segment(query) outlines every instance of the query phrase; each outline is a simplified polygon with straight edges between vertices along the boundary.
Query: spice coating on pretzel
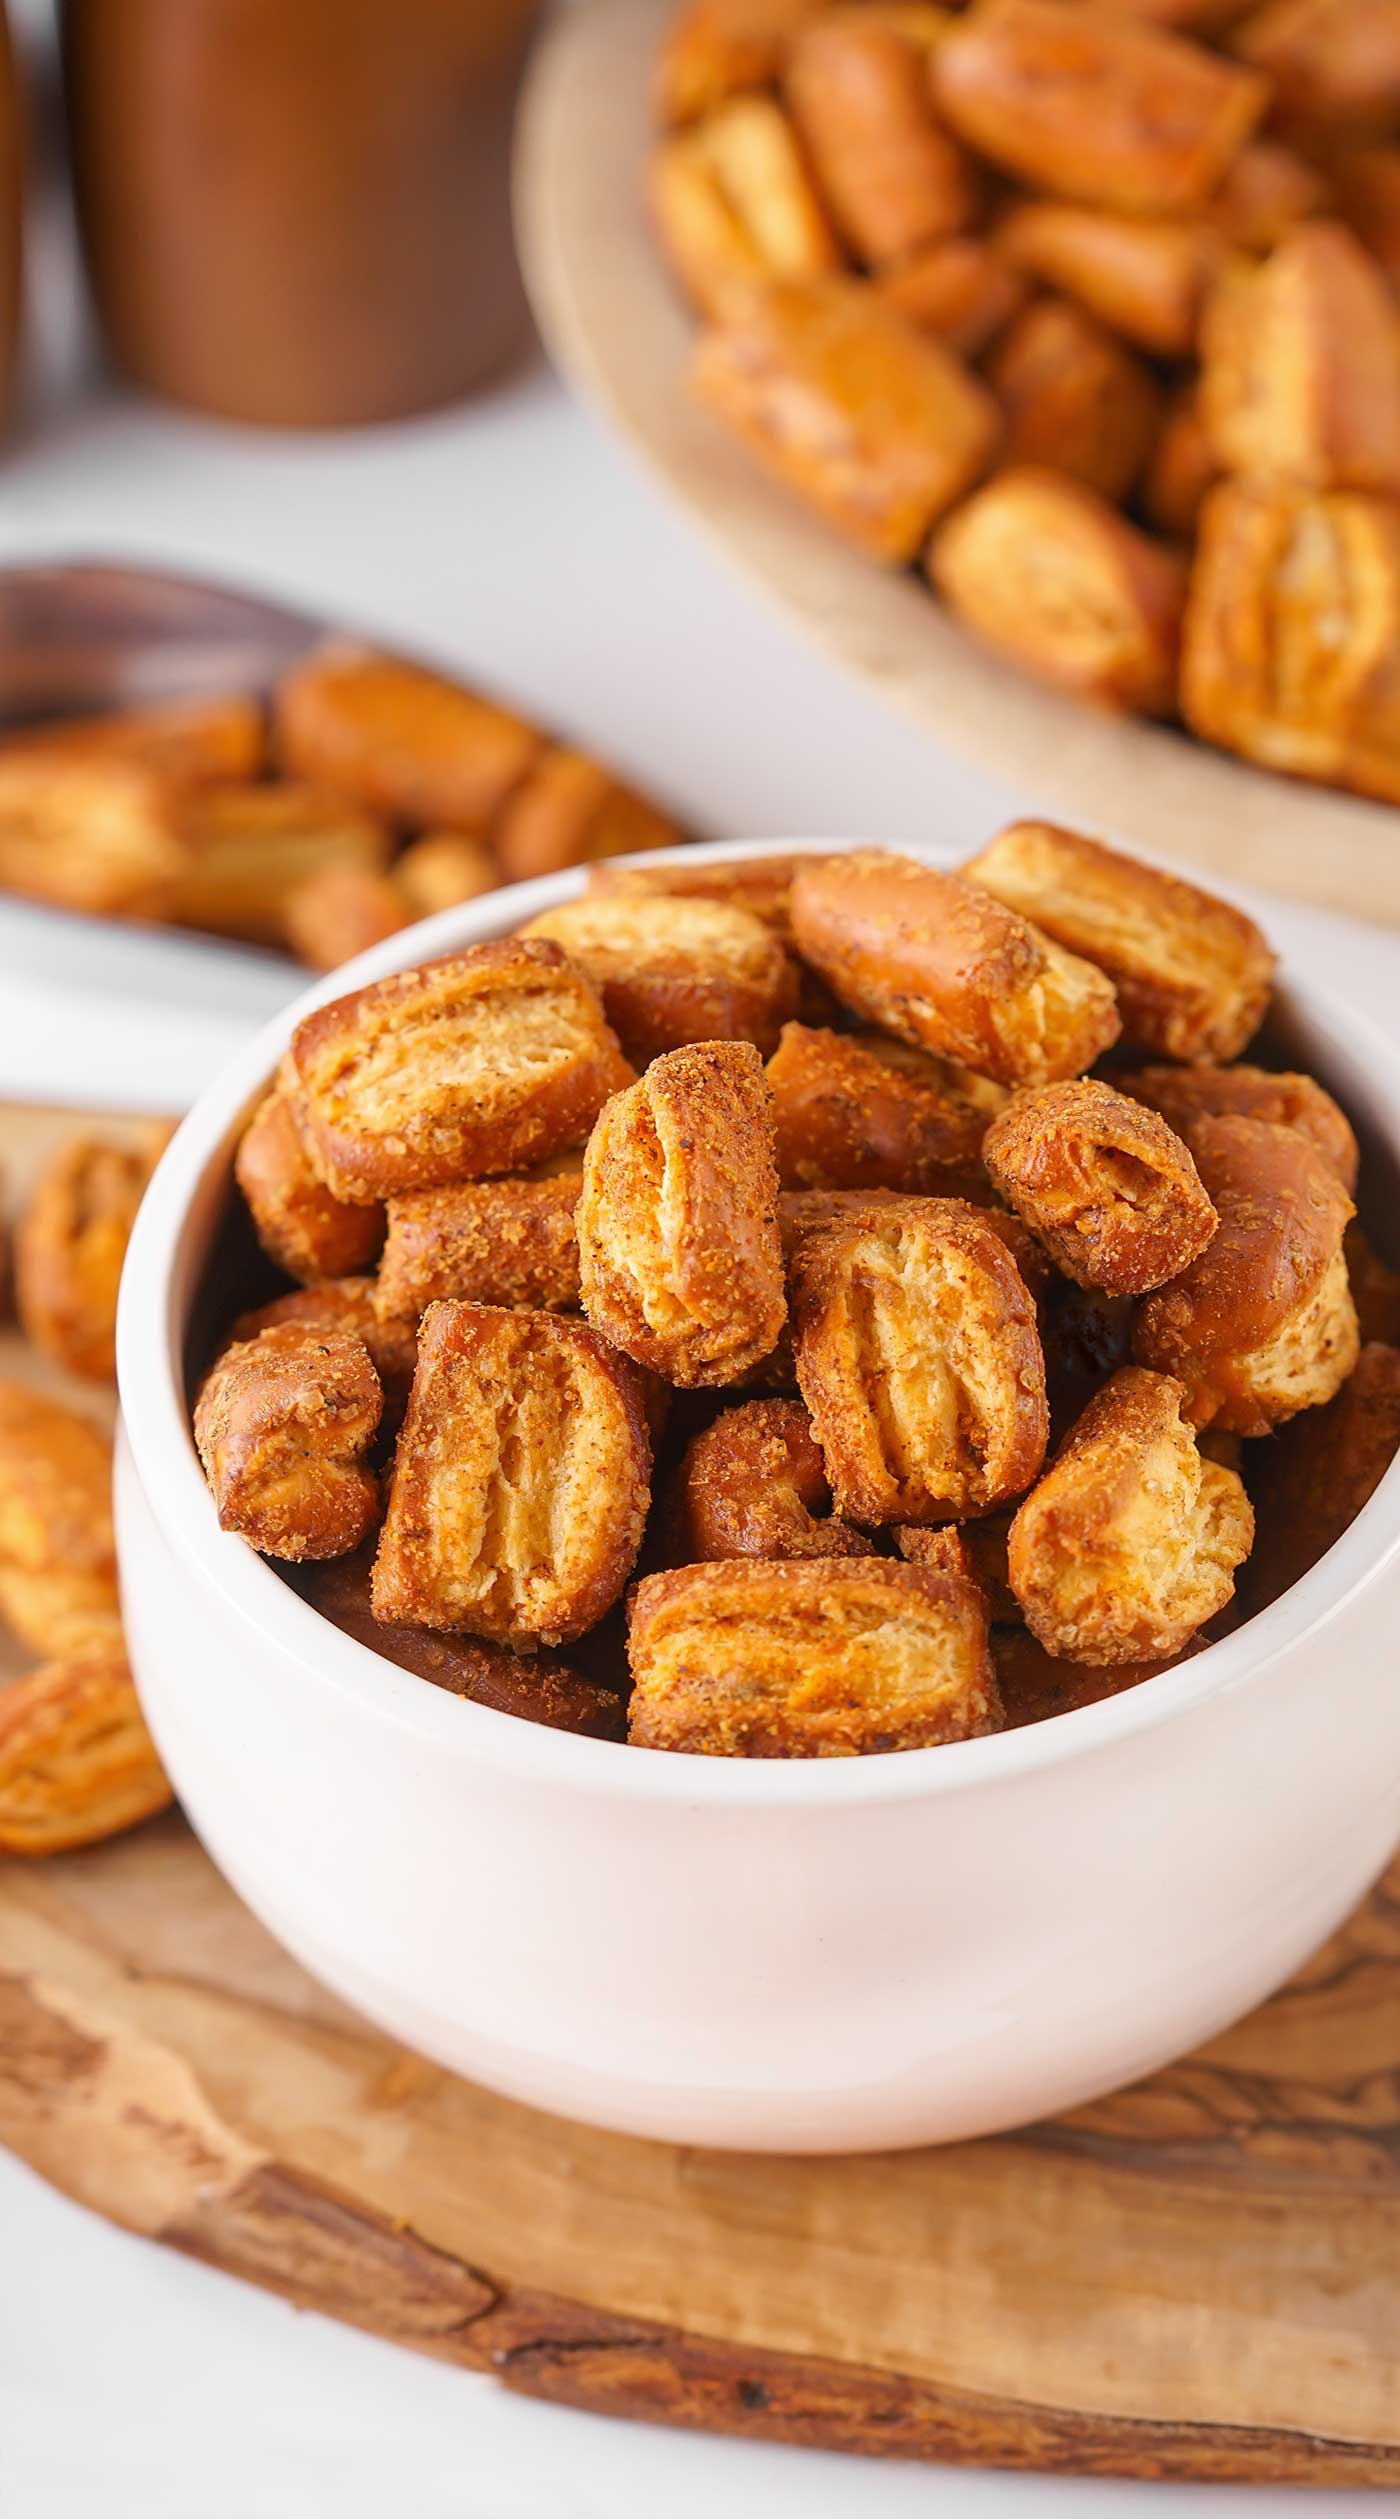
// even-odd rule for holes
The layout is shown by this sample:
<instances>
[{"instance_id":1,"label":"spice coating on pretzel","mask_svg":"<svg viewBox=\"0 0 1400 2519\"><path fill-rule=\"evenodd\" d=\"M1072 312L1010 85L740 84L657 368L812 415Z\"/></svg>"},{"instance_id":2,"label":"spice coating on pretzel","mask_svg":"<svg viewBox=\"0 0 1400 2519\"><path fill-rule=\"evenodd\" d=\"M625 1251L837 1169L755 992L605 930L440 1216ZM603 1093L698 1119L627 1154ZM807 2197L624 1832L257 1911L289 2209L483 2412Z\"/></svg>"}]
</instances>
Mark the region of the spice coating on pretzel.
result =
<instances>
[{"instance_id":1,"label":"spice coating on pretzel","mask_svg":"<svg viewBox=\"0 0 1400 2519\"><path fill-rule=\"evenodd\" d=\"M1238 1063L1233 1065L1152 1066L1116 1071L1112 1080L1116 1090L1158 1111L1180 1135L1186 1135L1200 1118L1209 1115L1255 1118L1293 1127L1310 1139L1350 1196L1355 1194L1359 1165L1358 1145L1349 1121L1336 1100L1311 1075Z\"/></svg>"},{"instance_id":2,"label":"spice coating on pretzel","mask_svg":"<svg viewBox=\"0 0 1400 2519\"><path fill-rule=\"evenodd\" d=\"M639 1069L669 1049L707 1040L752 1040L766 1055L797 1000L796 968L768 925L737 905L688 896L585 894L537 917L521 933L553 939L593 980L625 1053Z\"/></svg>"},{"instance_id":3,"label":"spice coating on pretzel","mask_svg":"<svg viewBox=\"0 0 1400 2519\"><path fill-rule=\"evenodd\" d=\"M974 1195L980 1172L980 1150L986 1128L1005 1098L1000 1087L878 1032L849 1035L789 1022L768 1064L780 1181L786 1190L887 1188L917 1194Z\"/></svg>"},{"instance_id":4,"label":"spice coating on pretzel","mask_svg":"<svg viewBox=\"0 0 1400 2519\"><path fill-rule=\"evenodd\" d=\"M1138 1296L1178 1275L1203 1251L1216 1230L1216 1216L1187 1147L1160 1115L1094 1078L1068 1081L1019 1094L991 1126L983 1150L990 1181L1043 1243L1058 1270L1076 1284Z\"/></svg>"},{"instance_id":5,"label":"spice coating on pretzel","mask_svg":"<svg viewBox=\"0 0 1400 2519\"><path fill-rule=\"evenodd\" d=\"M379 1519L382 1499L378 1480L364 1463L384 1409L382 1387L362 1341L347 1331L286 1320L224 1350L205 1379L193 1414L196 1443L223 1530L237 1533L263 1554L294 1560L344 1555L359 1545Z\"/></svg>"},{"instance_id":6,"label":"spice coating on pretzel","mask_svg":"<svg viewBox=\"0 0 1400 2519\"><path fill-rule=\"evenodd\" d=\"M745 1557L777 1560L871 1555L871 1538L832 1514L826 1470L806 1409L799 1400L758 1399L727 1410L692 1440L679 1466L671 1500L671 1533L676 1560L687 1563Z\"/></svg>"},{"instance_id":7,"label":"spice coating on pretzel","mask_svg":"<svg viewBox=\"0 0 1400 2519\"><path fill-rule=\"evenodd\" d=\"M356 1274L373 1262L384 1237L385 1219L382 1203L352 1203L333 1194L314 1164L299 1122L296 1074L288 1061L244 1128L233 1166L262 1248L282 1271L307 1285Z\"/></svg>"}]
</instances>

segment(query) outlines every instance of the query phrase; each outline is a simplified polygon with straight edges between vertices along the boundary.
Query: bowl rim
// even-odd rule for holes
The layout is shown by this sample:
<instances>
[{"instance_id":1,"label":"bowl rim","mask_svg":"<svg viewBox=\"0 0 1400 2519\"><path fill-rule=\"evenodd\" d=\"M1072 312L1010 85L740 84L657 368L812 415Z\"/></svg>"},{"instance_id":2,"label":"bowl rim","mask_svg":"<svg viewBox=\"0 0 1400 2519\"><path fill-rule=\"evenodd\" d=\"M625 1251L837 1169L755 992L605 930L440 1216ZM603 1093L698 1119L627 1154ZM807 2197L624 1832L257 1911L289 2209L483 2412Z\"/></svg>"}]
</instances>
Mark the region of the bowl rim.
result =
<instances>
[{"instance_id":1,"label":"bowl rim","mask_svg":"<svg viewBox=\"0 0 1400 2519\"><path fill-rule=\"evenodd\" d=\"M274 1072L294 1028L312 1008L416 963L499 935L583 890L588 870L578 867L483 895L400 932L312 985L250 1038L196 1101L163 1154L138 1212L122 1280L116 1337L124 1453L165 1542L255 1640L260 1637L363 1719L409 1733L435 1752L498 1766L524 1777L618 1798L812 1809L893 1801L1004 1783L1112 1749L1254 1681L1379 1581L1400 1551L1400 1454L1342 1538L1295 1585L1230 1635L1144 1685L1041 1722L968 1741L861 1758L747 1761L633 1747L542 1726L436 1689L333 1626L240 1538L221 1531L192 1440L182 1366L186 1287L200 1272L188 1257L202 1194L225 1176L239 1124ZM1400 1050L1373 1021L1305 978L1281 969L1280 984L1353 1066L1375 1078L1374 1115L1400 1166ZM698 843L611 861L618 865L845 852L873 842L769 838ZM928 840L896 845L933 865L955 863L957 851Z\"/></svg>"}]
</instances>

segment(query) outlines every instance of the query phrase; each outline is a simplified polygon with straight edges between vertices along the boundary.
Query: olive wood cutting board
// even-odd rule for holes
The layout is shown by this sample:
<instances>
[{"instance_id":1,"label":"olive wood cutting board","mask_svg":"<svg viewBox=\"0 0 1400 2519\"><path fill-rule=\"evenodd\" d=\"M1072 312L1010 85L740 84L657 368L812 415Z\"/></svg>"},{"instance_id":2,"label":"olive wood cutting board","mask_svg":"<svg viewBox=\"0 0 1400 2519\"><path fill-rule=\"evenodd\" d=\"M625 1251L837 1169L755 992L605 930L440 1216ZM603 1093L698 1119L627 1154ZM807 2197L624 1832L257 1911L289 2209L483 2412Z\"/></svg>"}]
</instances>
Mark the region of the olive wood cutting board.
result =
<instances>
[{"instance_id":1,"label":"olive wood cutting board","mask_svg":"<svg viewBox=\"0 0 1400 2519\"><path fill-rule=\"evenodd\" d=\"M1024 2134L941 2150L829 2160L709 2154L580 2129L497 2097L396 2046L311 1980L239 1903L178 1815L99 1849L45 1864L0 1863L0 2139L60 2189L121 2225L353 2324L555 2402L694 2427L883 2454L1087 2473L1400 2486L1400 1864L1288 1990L1201 2053L1145 2084ZM74 1115L0 1109L0 1158L11 1196ZM0 1336L0 1372L22 1372L107 1415L106 1395L57 1381L14 1336Z\"/></svg>"}]
</instances>

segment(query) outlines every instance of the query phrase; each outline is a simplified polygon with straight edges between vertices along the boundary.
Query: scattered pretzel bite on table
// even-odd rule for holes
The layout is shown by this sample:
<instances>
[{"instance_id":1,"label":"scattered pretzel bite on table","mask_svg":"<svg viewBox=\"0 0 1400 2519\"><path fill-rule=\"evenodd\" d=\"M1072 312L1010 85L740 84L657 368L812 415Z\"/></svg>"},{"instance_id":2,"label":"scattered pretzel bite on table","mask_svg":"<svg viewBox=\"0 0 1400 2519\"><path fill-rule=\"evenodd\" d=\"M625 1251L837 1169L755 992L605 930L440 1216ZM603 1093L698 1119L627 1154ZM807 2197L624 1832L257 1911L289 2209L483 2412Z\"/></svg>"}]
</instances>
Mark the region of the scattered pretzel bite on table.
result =
<instances>
[{"instance_id":1,"label":"scattered pretzel bite on table","mask_svg":"<svg viewBox=\"0 0 1400 2519\"><path fill-rule=\"evenodd\" d=\"M977 206L976 179L970 162L938 117L932 89L930 59L948 23L943 10L914 4L891 10L861 5L825 9L798 29L787 51L782 88L822 196L845 243L859 260L873 267L894 264L971 224Z\"/></svg>"},{"instance_id":2,"label":"scattered pretzel bite on table","mask_svg":"<svg viewBox=\"0 0 1400 2519\"><path fill-rule=\"evenodd\" d=\"M1148 367L1091 313L1065 298L1037 298L1011 321L986 359L985 372L1005 415L1005 456L1008 467L1048 467L1113 502L1126 498L1146 466L1161 427L1164 399Z\"/></svg>"},{"instance_id":3,"label":"scattered pretzel bite on table","mask_svg":"<svg viewBox=\"0 0 1400 2519\"><path fill-rule=\"evenodd\" d=\"M1325 1404L1351 1372L1360 1346L1343 1249L1343 1233L1354 1207L1330 1164L1298 1129L1259 1119L1208 1114L1191 1127L1190 1147L1220 1223L1205 1251L1174 1282L1145 1297L1134 1324L1133 1351L1140 1364L1179 1378L1186 1388L1185 1411L1196 1424L1256 1437L1300 1411Z\"/></svg>"},{"instance_id":4,"label":"scattered pretzel bite on table","mask_svg":"<svg viewBox=\"0 0 1400 2519\"><path fill-rule=\"evenodd\" d=\"M288 1275L308 1285L355 1274L373 1262L384 1239L385 1215L382 1203L356 1203L340 1199L327 1186L313 1162L298 1116L298 1084L291 1062L285 1059L273 1086L256 1107L239 1141L233 1169L260 1243L269 1258Z\"/></svg>"},{"instance_id":5,"label":"scattered pretzel bite on table","mask_svg":"<svg viewBox=\"0 0 1400 2519\"><path fill-rule=\"evenodd\" d=\"M1170 1659L1231 1598L1236 1568L1250 1552L1253 1515L1240 1477L1201 1455L1183 1411L1185 1388L1170 1376L1128 1367L1094 1398L1013 1520L1008 1541L1008 1573L1027 1625L1049 1653L1096 1666Z\"/></svg>"},{"instance_id":6,"label":"scattered pretzel bite on table","mask_svg":"<svg viewBox=\"0 0 1400 2519\"><path fill-rule=\"evenodd\" d=\"M1197 208L1209 198L1265 111L1269 93L1266 80L1174 34L1101 10L1061 5L1061 0L983 0L953 25L934 55L934 88L942 114L967 144L1012 175L1055 194L1146 217Z\"/></svg>"},{"instance_id":7,"label":"scattered pretzel bite on table","mask_svg":"<svg viewBox=\"0 0 1400 2519\"><path fill-rule=\"evenodd\" d=\"M1230 264L1211 294L1203 319L1200 409L1206 432L1223 467L1243 476L1278 477L1311 487L1395 493L1400 487L1400 347L1394 295L1381 268L1344 225L1317 220L1296 228L1260 265L1241 259Z\"/></svg>"},{"instance_id":8,"label":"scattered pretzel bite on table","mask_svg":"<svg viewBox=\"0 0 1400 2519\"><path fill-rule=\"evenodd\" d=\"M767 1357L776 1346L786 1314L769 1091L757 1050L748 1042L713 1042L671 1051L653 1062L639 1081L605 1105L585 1152L582 1193L576 1211L584 1310L598 1332L637 1361L681 1387L732 1384Z\"/></svg>"},{"instance_id":9,"label":"scattered pretzel bite on table","mask_svg":"<svg viewBox=\"0 0 1400 2519\"><path fill-rule=\"evenodd\" d=\"M796 966L769 926L753 913L732 903L681 896L621 893L587 893L531 920L520 933L552 940L593 980L625 1055L640 1069L655 1055L695 1042L730 1039L752 1040L766 1055L776 1044L781 1026L797 1005Z\"/></svg>"},{"instance_id":10,"label":"scattered pretzel bite on table","mask_svg":"<svg viewBox=\"0 0 1400 2519\"><path fill-rule=\"evenodd\" d=\"M641 1385L630 1364L584 1323L546 1313L437 1301L421 1321L414 1383L397 1450L371 1587L375 1617L435 1628L462 1629L502 1643L556 1645L586 1633L618 1599L638 1551L649 1506L651 1446Z\"/></svg>"},{"instance_id":11,"label":"scattered pretzel bite on table","mask_svg":"<svg viewBox=\"0 0 1400 2519\"><path fill-rule=\"evenodd\" d=\"M165 1134L152 1129L144 1146L86 1133L64 1141L39 1173L17 1221L14 1240L14 1297L17 1316L26 1337L52 1361L85 1379L110 1382L115 1376L115 1324L119 1282L132 1226Z\"/></svg>"},{"instance_id":12,"label":"scattered pretzel bite on table","mask_svg":"<svg viewBox=\"0 0 1400 2519\"><path fill-rule=\"evenodd\" d=\"M812 278L841 268L842 257L787 117L772 98L747 94L727 101L702 120L663 137L652 154L649 183L651 213L667 256L686 293L703 312L719 316L733 295L761 287L769 280Z\"/></svg>"},{"instance_id":13,"label":"scattered pretzel bite on table","mask_svg":"<svg viewBox=\"0 0 1400 2519\"><path fill-rule=\"evenodd\" d=\"M550 1651L519 1652L487 1640L376 1617L371 1602L372 1549L360 1549L353 1556L326 1561L309 1569L297 1587L313 1608L357 1642L435 1686L500 1713L585 1736L618 1740L625 1738L625 1672L620 1669L618 1689L598 1685Z\"/></svg>"},{"instance_id":14,"label":"scattered pretzel bite on table","mask_svg":"<svg viewBox=\"0 0 1400 2519\"><path fill-rule=\"evenodd\" d=\"M1112 1082L1117 1091L1159 1112L1178 1133L1186 1134L1201 1116L1234 1114L1292 1126L1310 1139L1350 1196L1355 1194L1359 1164L1357 1141L1347 1117L1333 1097L1311 1075L1238 1063L1226 1066L1200 1065L1189 1067L1158 1065L1116 1070Z\"/></svg>"},{"instance_id":15,"label":"scattered pretzel bite on table","mask_svg":"<svg viewBox=\"0 0 1400 2519\"><path fill-rule=\"evenodd\" d=\"M1140 530L1088 486L1044 466L1021 465L996 474L950 515L932 539L925 563L931 582L966 625L992 647L1027 669L1099 705L1157 716L1174 714L1181 618L1188 584L1185 564L1176 551Z\"/></svg>"},{"instance_id":16,"label":"scattered pretzel bite on table","mask_svg":"<svg viewBox=\"0 0 1400 2519\"><path fill-rule=\"evenodd\" d=\"M1367 1503L1400 1447L1400 1349L1375 1342L1363 1346L1352 1372L1328 1404L1297 1417L1252 1455L1251 1476L1258 1535L1248 1588L1251 1605L1264 1606L1319 1561Z\"/></svg>"},{"instance_id":17,"label":"scattered pretzel bite on table","mask_svg":"<svg viewBox=\"0 0 1400 2519\"><path fill-rule=\"evenodd\" d=\"M588 864L619 854L673 847L688 837L678 824L591 756L565 746L551 746L539 756L507 802L491 836L495 859L503 883L527 880L577 864Z\"/></svg>"},{"instance_id":18,"label":"scattered pretzel bite on table","mask_svg":"<svg viewBox=\"0 0 1400 2519\"><path fill-rule=\"evenodd\" d=\"M237 1533L263 1554L294 1560L344 1555L358 1546L379 1521L382 1503L379 1481L365 1463L384 1408L381 1384L362 1340L345 1330L285 1318L251 1339L225 1348L202 1383L193 1416L196 1444L223 1530Z\"/></svg>"},{"instance_id":19,"label":"scattered pretzel bite on table","mask_svg":"<svg viewBox=\"0 0 1400 2519\"><path fill-rule=\"evenodd\" d=\"M975 1737L1000 1728L1000 1706L987 1641L986 1612L975 1585L960 1576L873 1558L779 1563L746 1559L674 1569L644 1578L632 1597L628 1645L633 1682L628 1737L642 1747L744 1757L823 1757L897 1751Z\"/></svg>"},{"instance_id":20,"label":"scattered pretzel bite on table","mask_svg":"<svg viewBox=\"0 0 1400 2519\"><path fill-rule=\"evenodd\" d=\"M1204 501L1183 636L1180 706L1194 733L1266 768L1400 803L1400 509L1394 500L1347 492L1315 492L1288 482L1223 480Z\"/></svg>"},{"instance_id":21,"label":"scattered pretzel bite on table","mask_svg":"<svg viewBox=\"0 0 1400 2519\"><path fill-rule=\"evenodd\" d=\"M0 1855L44 1857L90 1845L141 1822L169 1806L174 1796L146 1726L124 1648L120 1623L114 1614L104 1628L96 1628L18 1680L0 1688Z\"/></svg>"},{"instance_id":22,"label":"scattered pretzel bite on table","mask_svg":"<svg viewBox=\"0 0 1400 2519\"><path fill-rule=\"evenodd\" d=\"M1273 985L1275 957L1260 929L1244 913L1179 877L1096 841L1041 821L1011 824L962 867L963 877L1019 912L1068 950L1100 968L1114 985L1126 1041L1180 1061L1229 1060L1245 1046L1263 1020Z\"/></svg>"},{"instance_id":23,"label":"scattered pretzel bite on table","mask_svg":"<svg viewBox=\"0 0 1400 2519\"><path fill-rule=\"evenodd\" d=\"M678 1563L740 1558L785 1559L865 1556L876 1552L872 1539L831 1513L831 1496L823 1460L806 1409L799 1400L757 1399L727 1410L693 1438L679 1466L672 1491L669 1534Z\"/></svg>"},{"instance_id":24,"label":"scattered pretzel bite on table","mask_svg":"<svg viewBox=\"0 0 1400 2519\"><path fill-rule=\"evenodd\" d=\"M1019 1093L989 1128L982 1151L991 1183L1042 1242L1059 1271L1075 1283L1130 1295L1141 1295L1181 1273L1203 1250L1216 1230L1216 1217L1187 1147L1162 1117L1101 1081L1083 1077Z\"/></svg>"},{"instance_id":25,"label":"scattered pretzel bite on table","mask_svg":"<svg viewBox=\"0 0 1400 2519\"><path fill-rule=\"evenodd\" d=\"M900 1200L858 1224L804 1237L793 1258L791 1272L797 1379L822 1451L837 1512L861 1523L937 1523L992 1509L1024 1491L1040 1468L1048 1433L1044 1364L1033 1301L1004 1244L977 1212L950 1200Z\"/></svg>"},{"instance_id":26,"label":"scattered pretzel bite on table","mask_svg":"<svg viewBox=\"0 0 1400 2519\"><path fill-rule=\"evenodd\" d=\"M574 1171L538 1178L504 1178L454 1184L403 1195L388 1202L388 1230L372 1294L380 1335L412 1354L421 1317L430 1302L454 1299L493 1307L553 1311L576 1311L580 1301L580 1270L574 1212L582 1186L581 1173Z\"/></svg>"},{"instance_id":27,"label":"scattered pretzel bite on table","mask_svg":"<svg viewBox=\"0 0 1400 2519\"><path fill-rule=\"evenodd\" d=\"M975 1196L983 1137L1005 1098L1003 1089L963 1069L880 1033L842 1034L793 1022L786 1024L766 1071L772 1093L779 1180L785 1190L887 1188L907 1192Z\"/></svg>"},{"instance_id":28,"label":"scattered pretzel bite on table","mask_svg":"<svg viewBox=\"0 0 1400 2519\"><path fill-rule=\"evenodd\" d=\"M0 1379L0 1617L24 1644L43 1657L62 1656L117 1619L118 1602L111 1500L112 1446L90 1419L19 1382Z\"/></svg>"},{"instance_id":29,"label":"scattered pretzel bite on table","mask_svg":"<svg viewBox=\"0 0 1400 2519\"><path fill-rule=\"evenodd\" d=\"M509 1172L582 1142L606 1098L632 1077L592 984L553 942L509 937L472 947L454 957L398 973L319 1008L296 1028L290 1054L298 1092L297 1119L314 1164L336 1197L365 1202L454 1179Z\"/></svg>"},{"instance_id":30,"label":"scattered pretzel bite on table","mask_svg":"<svg viewBox=\"0 0 1400 2519\"><path fill-rule=\"evenodd\" d=\"M915 1045L1003 1084L1042 1082L1081 1072L1115 1041L1120 1027L1113 988L1099 969L1066 951L1006 905L958 877L887 852L872 850L809 863L800 869L793 885L793 920L798 947L852 1011Z\"/></svg>"},{"instance_id":31,"label":"scattered pretzel bite on table","mask_svg":"<svg viewBox=\"0 0 1400 2519\"><path fill-rule=\"evenodd\" d=\"M993 395L939 341L921 331L878 293L845 276L772 285L732 303L702 336L692 365L693 384L702 401L729 424L758 458L874 558L894 567L914 560L935 522L987 467L1000 435L1000 418Z\"/></svg>"},{"instance_id":32,"label":"scattered pretzel bite on table","mask_svg":"<svg viewBox=\"0 0 1400 2519\"><path fill-rule=\"evenodd\" d=\"M316 782L356 800L369 811L408 829L444 826L465 831L484 830L528 769L545 740L538 730L515 714L429 669L349 640L332 640L284 675L273 697L273 740L280 767L295 778Z\"/></svg>"}]
</instances>

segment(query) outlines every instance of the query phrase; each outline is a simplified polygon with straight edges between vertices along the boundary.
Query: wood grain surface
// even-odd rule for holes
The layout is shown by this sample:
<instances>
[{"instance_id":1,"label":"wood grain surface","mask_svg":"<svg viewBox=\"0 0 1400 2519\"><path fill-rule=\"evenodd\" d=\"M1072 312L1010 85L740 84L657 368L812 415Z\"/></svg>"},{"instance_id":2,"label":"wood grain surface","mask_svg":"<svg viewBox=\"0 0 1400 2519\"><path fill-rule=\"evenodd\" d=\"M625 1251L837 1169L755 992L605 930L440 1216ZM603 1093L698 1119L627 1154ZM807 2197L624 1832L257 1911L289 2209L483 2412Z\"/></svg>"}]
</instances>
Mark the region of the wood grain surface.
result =
<instances>
[{"instance_id":1,"label":"wood grain surface","mask_svg":"<svg viewBox=\"0 0 1400 2519\"><path fill-rule=\"evenodd\" d=\"M675 2425L887 2455L1090 2474L1400 2486L1400 1861L1339 1937L1257 2015L1156 2079L1024 2134L938 2150L829 2160L702 2153L578 2128L502 2099L396 2047L307 1977L243 1908L177 1815L104 1847L48 1864L0 1863L0 2139L62 2191L124 2227L355 2325L552 2401ZM0 1112L0 1155L11 1199L73 1115ZM0 1338L0 1371L55 1382L13 1335ZM105 1394L59 1384L100 1414Z\"/></svg>"},{"instance_id":2,"label":"wood grain surface","mask_svg":"<svg viewBox=\"0 0 1400 2519\"><path fill-rule=\"evenodd\" d=\"M1239 880L1400 925L1400 812L1258 771L1167 728L1097 712L1018 674L974 643L936 604L913 572L881 572L766 476L729 434L692 402L684 382L696 326L663 267L644 207L649 78L660 29L675 0L593 0L559 12L537 57L518 126L515 193L518 242L538 324L557 365L689 512L719 552L828 655L939 742L1022 791L1028 808ZM936 812L938 759L930 747L931 806Z\"/></svg>"}]
</instances>

